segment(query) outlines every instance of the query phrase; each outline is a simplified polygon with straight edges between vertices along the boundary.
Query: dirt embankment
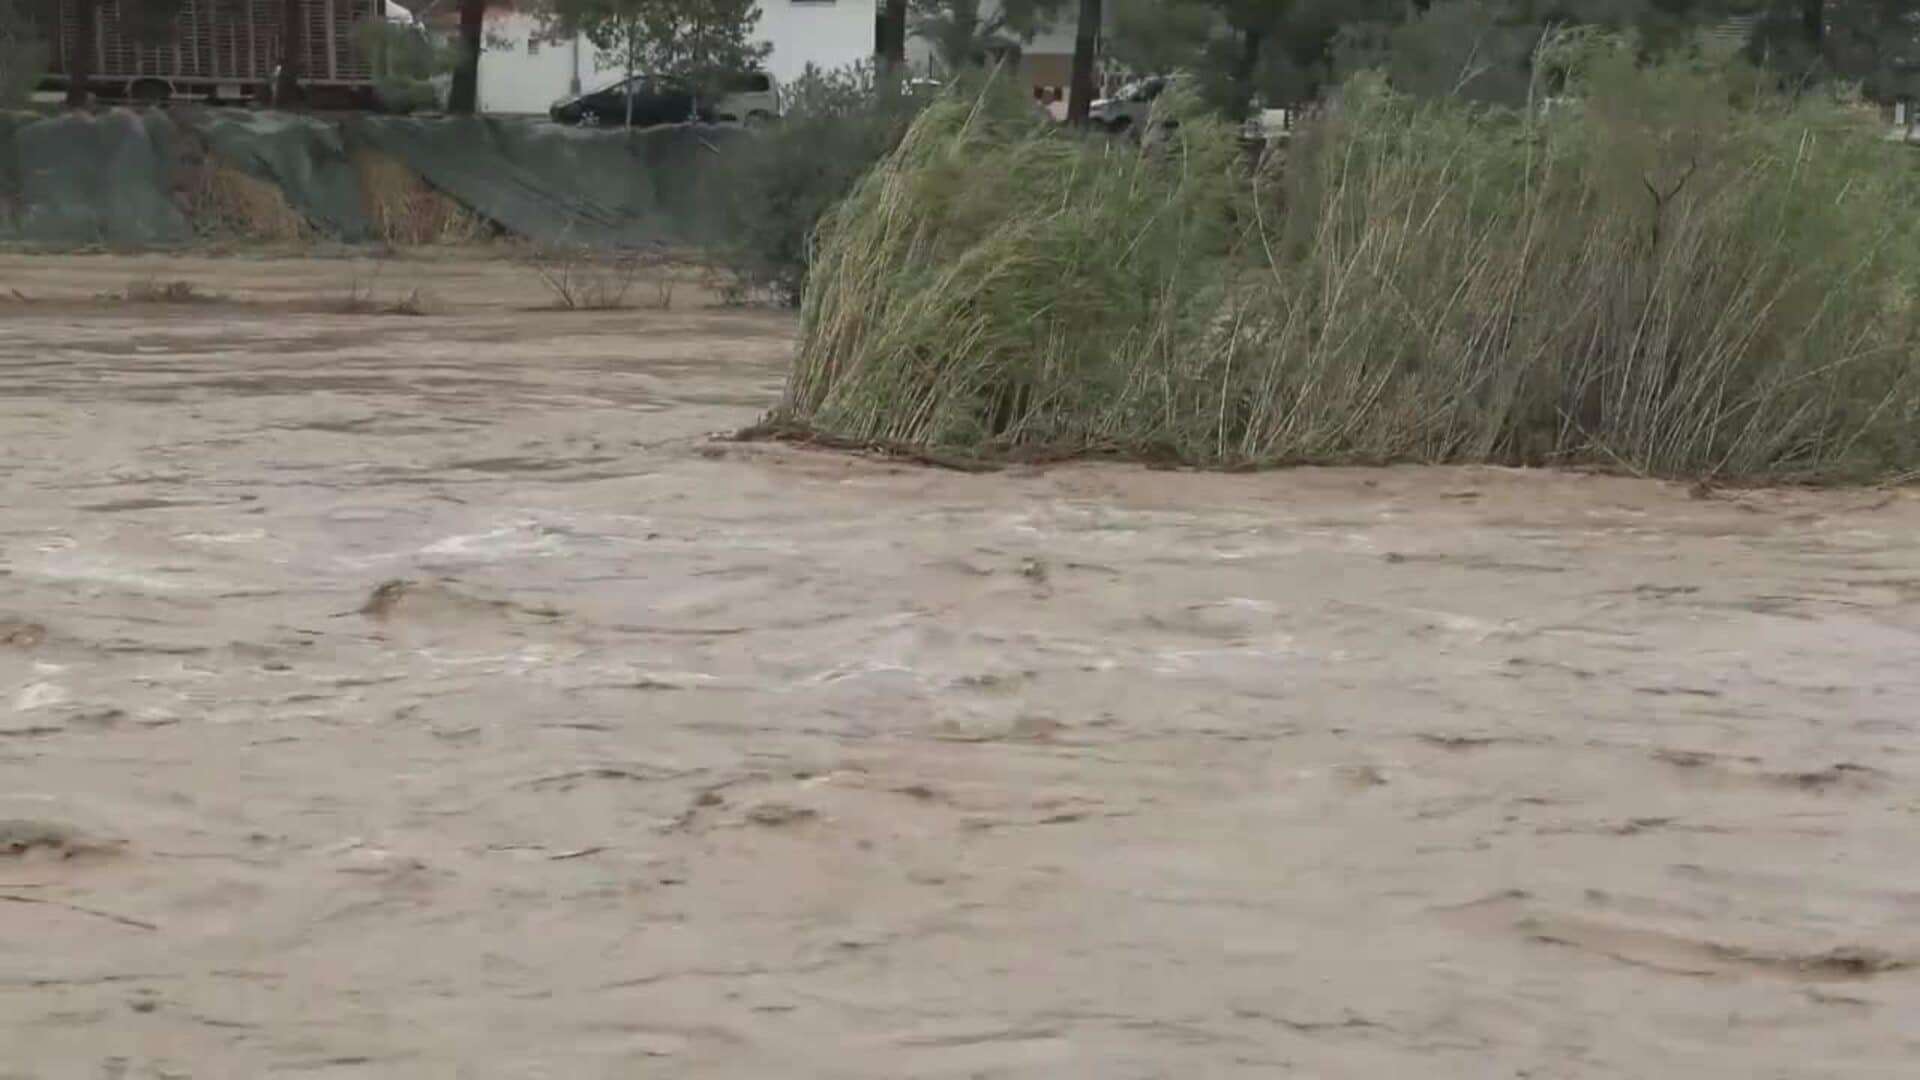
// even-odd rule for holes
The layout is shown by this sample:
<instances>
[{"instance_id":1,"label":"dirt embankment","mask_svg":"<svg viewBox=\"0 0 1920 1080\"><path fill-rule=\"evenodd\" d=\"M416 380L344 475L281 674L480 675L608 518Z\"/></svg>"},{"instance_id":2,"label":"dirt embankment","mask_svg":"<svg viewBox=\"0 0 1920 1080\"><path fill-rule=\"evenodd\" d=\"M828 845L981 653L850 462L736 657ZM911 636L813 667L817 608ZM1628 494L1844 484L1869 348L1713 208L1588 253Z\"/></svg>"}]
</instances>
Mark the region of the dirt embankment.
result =
<instances>
[{"instance_id":1,"label":"dirt embankment","mask_svg":"<svg viewBox=\"0 0 1920 1080\"><path fill-rule=\"evenodd\" d=\"M1088 1076L1813 1077L1903 1075L1920 991L1920 882L1911 864L1920 666L1920 505L1909 492L1752 492L1693 499L1685 489L1623 479L1485 470L1314 470L1228 477L1085 465L972 476L705 436L752 421L777 394L793 331L788 318L676 303L670 311L552 312L516 266L439 262L447 313L415 318L302 310L299 302L352 269L342 263L0 259L0 323L6 507L0 539L0 1074L23 1077L331 1076L1038 1077ZM137 278L184 279L235 302L137 305L92 300Z\"/></svg>"}]
</instances>

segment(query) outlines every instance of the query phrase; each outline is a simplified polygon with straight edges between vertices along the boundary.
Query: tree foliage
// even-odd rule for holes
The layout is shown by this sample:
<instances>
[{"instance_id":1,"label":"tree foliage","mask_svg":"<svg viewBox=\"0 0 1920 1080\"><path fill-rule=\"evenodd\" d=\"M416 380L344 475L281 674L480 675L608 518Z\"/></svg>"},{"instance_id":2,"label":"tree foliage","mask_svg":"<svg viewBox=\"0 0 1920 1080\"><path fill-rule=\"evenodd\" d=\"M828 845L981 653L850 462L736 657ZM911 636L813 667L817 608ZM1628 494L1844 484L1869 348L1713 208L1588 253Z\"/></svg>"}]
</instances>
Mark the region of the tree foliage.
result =
<instances>
[{"instance_id":1,"label":"tree foliage","mask_svg":"<svg viewBox=\"0 0 1920 1080\"><path fill-rule=\"evenodd\" d=\"M699 93L713 94L730 77L758 66L772 47L754 36L760 17L758 0L551 0L545 14L546 32L563 36L584 35L598 50L603 68L669 77L689 83Z\"/></svg>"},{"instance_id":2,"label":"tree foliage","mask_svg":"<svg viewBox=\"0 0 1920 1080\"><path fill-rule=\"evenodd\" d=\"M433 107L439 98L434 82L437 77L450 73L458 63L457 47L441 40L420 26L379 20L367 20L355 28L354 40L355 48L373 71L375 90L382 106L390 112L405 113Z\"/></svg>"},{"instance_id":3,"label":"tree foliage","mask_svg":"<svg viewBox=\"0 0 1920 1080\"><path fill-rule=\"evenodd\" d=\"M912 35L926 41L943 67L950 73L973 67L985 66L997 57L1029 41L1053 24L1067 6L1067 0L914 0L909 0L909 27Z\"/></svg>"},{"instance_id":4,"label":"tree foliage","mask_svg":"<svg viewBox=\"0 0 1920 1080\"><path fill-rule=\"evenodd\" d=\"M1588 27L1623 35L1643 61L1700 52L1708 29L1749 48L1750 57L1786 80L1804 85L1831 77L1857 81L1868 96L1880 99L1920 95L1920 0L1114 0L1118 5L1109 54L1135 70L1157 72L1180 69L1196 72L1209 99L1231 113L1258 97L1287 102L1313 98L1360 69L1384 70L1395 88L1419 96L1447 96L1515 105L1530 90L1532 54L1551 28Z\"/></svg>"},{"instance_id":5,"label":"tree foliage","mask_svg":"<svg viewBox=\"0 0 1920 1080\"><path fill-rule=\"evenodd\" d=\"M15 0L0 0L0 108L17 107L26 101L45 73L49 57L49 49L46 38L37 20L33 19Z\"/></svg>"},{"instance_id":6,"label":"tree foliage","mask_svg":"<svg viewBox=\"0 0 1920 1080\"><path fill-rule=\"evenodd\" d=\"M1108 57L1135 72L1158 74L1193 68L1221 28L1218 14L1209 5L1188 0L1108 0L1113 11L1111 32L1107 44Z\"/></svg>"},{"instance_id":7,"label":"tree foliage","mask_svg":"<svg viewBox=\"0 0 1920 1080\"><path fill-rule=\"evenodd\" d=\"M1781 0L1762 9L1751 46L1751 57L1789 80L1804 83L1833 77L1857 82L1866 95L1879 100L1910 99L1920 95L1920 3L1915 0Z\"/></svg>"}]
</instances>

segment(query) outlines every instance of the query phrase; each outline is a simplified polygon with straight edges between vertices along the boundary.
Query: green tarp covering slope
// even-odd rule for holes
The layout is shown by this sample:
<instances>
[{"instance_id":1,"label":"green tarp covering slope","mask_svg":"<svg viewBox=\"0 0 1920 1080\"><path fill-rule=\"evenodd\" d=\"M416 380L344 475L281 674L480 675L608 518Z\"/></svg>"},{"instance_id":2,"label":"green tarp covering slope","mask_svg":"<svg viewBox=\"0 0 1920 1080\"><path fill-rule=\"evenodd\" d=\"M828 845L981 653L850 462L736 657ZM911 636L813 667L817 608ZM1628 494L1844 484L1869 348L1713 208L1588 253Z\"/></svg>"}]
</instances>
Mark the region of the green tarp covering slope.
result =
<instances>
[{"instance_id":1,"label":"green tarp covering slope","mask_svg":"<svg viewBox=\"0 0 1920 1080\"><path fill-rule=\"evenodd\" d=\"M686 125L632 131L575 129L529 120L356 116L344 122L348 142L385 152L437 188L514 234L536 240L606 246L658 243L699 244L716 239L720 226L717 176L726 166L726 146L743 133L733 129Z\"/></svg>"},{"instance_id":2,"label":"green tarp covering slope","mask_svg":"<svg viewBox=\"0 0 1920 1080\"><path fill-rule=\"evenodd\" d=\"M0 120L0 238L47 247L148 247L183 243L193 237L190 224L172 196L176 128L164 113L117 109L98 114L69 113L52 116L10 113Z\"/></svg>"},{"instance_id":3,"label":"green tarp covering slope","mask_svg":"<svg viewBox=\"0 0 1920 1080\"><path fill-rule=\"evenodd\" d=\"M355 157L360 150L378 151L509 233L540 242L608 247L662 244L697 246L719 242L724 231L722 180L734 141L750 136L736 129L688 125L633 131L568 129L543 122L484 118L326 117L240 110L112 110L96 114L0 113L0 241L52 248L173 246L191 242L195 231L175 190L184 143L195 141L216 161L275 186L322 237L351 243L372 240L375 235Z\"/></svg>"},{"instance_id":4,"label":"green tarp covering slope","mask_svg":"<svg viewBox=\"0 0 1920 1080\"><path fill-rule=\"evenodd\" d=\"M209 151L218 161L279 188L288 202L322 234L337 241L360 242L375 239L375 230L367 212L361 181L336 124L308 116L222 108L187 115L183 123L202 138Z\"/></svg>"}]
</instances>

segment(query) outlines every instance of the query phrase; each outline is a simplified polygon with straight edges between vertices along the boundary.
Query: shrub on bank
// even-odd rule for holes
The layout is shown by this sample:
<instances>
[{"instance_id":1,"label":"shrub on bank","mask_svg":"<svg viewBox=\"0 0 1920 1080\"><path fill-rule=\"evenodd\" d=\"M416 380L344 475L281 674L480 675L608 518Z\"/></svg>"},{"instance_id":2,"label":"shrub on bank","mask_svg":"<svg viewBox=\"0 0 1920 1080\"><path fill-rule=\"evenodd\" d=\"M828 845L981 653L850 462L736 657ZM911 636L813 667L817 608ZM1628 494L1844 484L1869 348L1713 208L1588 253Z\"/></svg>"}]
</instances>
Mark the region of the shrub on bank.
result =
<instances>
[{"instance_id":1,"label":"shrub on bank","mask_svg":"<svg viewBox=\"0 0 1920 1080\"><path fill-rule=\"evenodd\" d=\"M1619 42L1578 38L1546 53L1574 104L1509 111L1398 97L1375 76L1356 79L1326 118L1297 136L1285 159L1249 173L1229 131L1177 98L1178 130L1141 148L1037 130L1012 110L957 96L939 100L823 224L784 418L839 436L990 453L1033 448L1162 456L1203 465L1357 461L1595 463L1657 474L1744 478L1901 472L1920 466L1920 385L1916 384L1915 160L1831 102L1780 98L1742 71L1691 64L1641 68Z\"/></svg>"},{"instance_id":2,"label":"shrub on bank","mask_svg":"<svg viewBox=\"0 0 1920 1080\"><path fill-rule=\"evenodd\" d=\"M895 147L925 99L885 85L869 64L834 70L812 67L784 89L782 121L756 133L757 137L729 149L736 154L728 193L729 241L719 253L721 263L749 289L797 306L806 281L812 232L830 208L847 195L862 176Z\"/></svg>"}]
</instances>

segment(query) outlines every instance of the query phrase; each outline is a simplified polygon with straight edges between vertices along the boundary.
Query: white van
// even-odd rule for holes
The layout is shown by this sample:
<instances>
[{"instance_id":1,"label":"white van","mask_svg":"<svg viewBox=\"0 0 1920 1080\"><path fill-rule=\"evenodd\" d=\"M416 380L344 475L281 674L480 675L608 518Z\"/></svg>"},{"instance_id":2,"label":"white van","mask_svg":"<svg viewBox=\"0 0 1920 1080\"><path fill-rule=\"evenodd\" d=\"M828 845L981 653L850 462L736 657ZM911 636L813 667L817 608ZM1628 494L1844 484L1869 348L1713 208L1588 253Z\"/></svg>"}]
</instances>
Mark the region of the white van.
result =
<instances>
[{"instance_id":1,"label":"white van","mask_svg":"<svg viewBox=\"0 0 1920 1080\"><path fill-rule=\"evenodd\" d=\"M1091 103L1089 117L1091 124L1115 134L1138 133L1145 128L1152 114L1153 104L1170 86L1191 79L1187 74L1179 73L1169 76L1155 76L1128 83L1110 97L1096 100Z\"/></svg>"},{"instance_id":2,"label":"white van","mask_svg":"<svg viewBox=\"0 0 1920 1080\"><path fill-rule=\"evenodd\" d=\"M724 89L724 93L714 105L712 119L716 122L731 122L749 124L758 124L768 122L780 116L782 111L777 84L771 75L763 71L750 71L734 77Z\"/></svg>"}]
</instances>

